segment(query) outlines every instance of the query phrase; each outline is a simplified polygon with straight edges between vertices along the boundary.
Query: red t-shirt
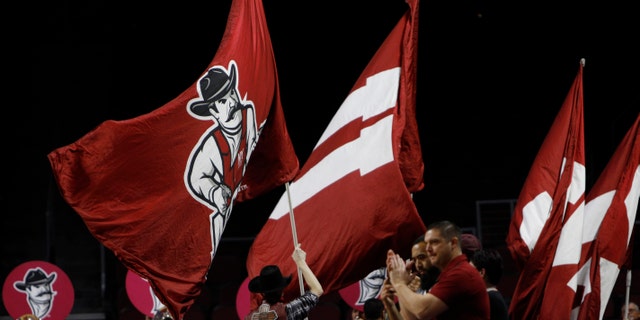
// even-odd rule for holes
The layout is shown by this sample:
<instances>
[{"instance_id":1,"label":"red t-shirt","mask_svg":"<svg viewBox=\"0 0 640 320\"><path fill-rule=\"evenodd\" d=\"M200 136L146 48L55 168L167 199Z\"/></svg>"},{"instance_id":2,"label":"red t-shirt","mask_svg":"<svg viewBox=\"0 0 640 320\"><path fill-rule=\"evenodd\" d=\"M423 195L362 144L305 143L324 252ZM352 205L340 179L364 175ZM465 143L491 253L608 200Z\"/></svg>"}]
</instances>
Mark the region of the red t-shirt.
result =
<instances>
[{"instance_id":1,"label":"red t-shirt","mask_svg":"<svg viewBox=\"0 0 640 320\"><path fill-rule=\"evenodd\" d=\"M448 310L437 316L437 320L454 319L463 319L468 320L473 319L490 320L490 306L489 299L484 282L480 274L472 265L468 263L466 256L463 254L450 261L440 274L436 284L431 288L429 292L440 299L448 306Z\"/></svg>"}]
</instances>

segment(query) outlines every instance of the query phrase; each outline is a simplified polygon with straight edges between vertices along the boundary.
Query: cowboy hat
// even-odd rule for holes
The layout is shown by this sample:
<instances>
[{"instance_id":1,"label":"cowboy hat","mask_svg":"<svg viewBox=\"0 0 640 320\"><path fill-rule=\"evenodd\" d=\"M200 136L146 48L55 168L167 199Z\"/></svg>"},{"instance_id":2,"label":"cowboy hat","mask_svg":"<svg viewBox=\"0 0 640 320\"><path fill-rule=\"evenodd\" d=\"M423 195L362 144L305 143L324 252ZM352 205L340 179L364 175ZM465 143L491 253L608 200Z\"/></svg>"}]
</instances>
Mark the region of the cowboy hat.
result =
<instances>
[{"instance_id":1,"label":"cowboy hat","mask_svg":"<svg viewBox=\"0 0 640 320\"><path fill-rule=\"evenodd\" d=\"M210 103L216 101L235 88L236 82L236 69L235 64L232 64L229 75L221 68L217 67L211 68L205 76L199 81L200 89L203 100L195 102L190 105L190 110L194 113L200 116L206 116L210 115L208 108Z\"/></svg>"},{"instance_id":2,"label":"cowboy hat","mask_svg":"<svg viewBox=\"0 0 640 320\"><path fill-rule=\"evenodd\" d=\"M40 269L31 269L26 275L24 282L17 282L13 285L18 289L24 291L26 287L33 285L48 284L53 281L55 277L55 273L53 273L47 277L45 273Z\"/></svg>"},{"instance_id":3,"label":"cowboy hat","mask_svg":"<svg viewBox=\"0 0 640 320\"><path fill-rule=\"evenodd\" d=\"M263 267L259 275L250 280L248 287L251 292L258 293L267 293L274 292L280 290L284 288L290 283L292 279L292 274L287 277L283 277L280 270L278 266L272 265L267 266Z\"/></svg>"}]
</instances>

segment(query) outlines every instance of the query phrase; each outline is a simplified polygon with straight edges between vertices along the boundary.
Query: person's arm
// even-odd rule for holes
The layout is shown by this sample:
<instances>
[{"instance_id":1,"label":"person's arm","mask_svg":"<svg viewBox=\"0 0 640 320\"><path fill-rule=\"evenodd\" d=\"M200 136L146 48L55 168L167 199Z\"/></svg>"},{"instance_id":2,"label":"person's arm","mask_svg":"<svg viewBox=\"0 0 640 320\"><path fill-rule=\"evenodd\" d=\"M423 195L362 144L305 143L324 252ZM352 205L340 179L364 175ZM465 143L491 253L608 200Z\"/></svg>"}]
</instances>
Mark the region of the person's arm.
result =
<instances>
[{"instance_id":1,"label":"person's arm","mask_svg":"<svg viewBox=\"0 0 640 320\"><path fill-rule=\"evenodd\" d=\"M388 316L389 320L404 320L397 307L395 303L395 295L393 287L390 282L388 277L384 282L381 290L380 297L382 301Z\"/></svg>"},{"instance_id":2,"label":"person's arm","mask_svg":"<svg viewBox=\"0 0 640 320\"><path fill-rule=\"evenodd\" d=\"M421 280L419 276L415 275L411 275L411 280L408 284L409 288L413 291L418 293L421 287Z\"/></svg>"},{"instance_id":3,"label":"person's arm","mask_svg":"<svg viewBox=\"0 0 640 320\"><path fill-rule=\"evenodd\" d=\"M448 309L447 305L437 297L429 293L422 295L414 292L405 284L402 283L396 286L395 286L400 308L401 315L407 320L427 319L431 319L436 317Z\"/></svg>"},{"instance_id":4,"label":"person's arm","mask_svg":"<svg viewBox=\"0 0 640 320\"><path fill-rule=\"evenodd\" d=\"M319 297L323 294L323 290L322 286L319 281L306 262L306 252L301 249L299 243L293 252L292 257L295 262L297 266L301 271L305 282L306 282L309 287L309 291L313 293Z\"/></svg>"},{"instance_id":5,"label":"person's arm","mask_svg":"<svg viewBox=\"0 0 640 320\"><path fill-rule=\"evenodd\" d=\"M405 262L400 256L389 250L387 256L387 264L389 279L395 290L395 293L398 298L401 313L405 320L420 319L430 319L435 317L445 311L449 307L441 300L432 294L428 293L424 295L414 292L408 285L410 282L410 276L405 267Z\"/></svg>"}]
</instances>

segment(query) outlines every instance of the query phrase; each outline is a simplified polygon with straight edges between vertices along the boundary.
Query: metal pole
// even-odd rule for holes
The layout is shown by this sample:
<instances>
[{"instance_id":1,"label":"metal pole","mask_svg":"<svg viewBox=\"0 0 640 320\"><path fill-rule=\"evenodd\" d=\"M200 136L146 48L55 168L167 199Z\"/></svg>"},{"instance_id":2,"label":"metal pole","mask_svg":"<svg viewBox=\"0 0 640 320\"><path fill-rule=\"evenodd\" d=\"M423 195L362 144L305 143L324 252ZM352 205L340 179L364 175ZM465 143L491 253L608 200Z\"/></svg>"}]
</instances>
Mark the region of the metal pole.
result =
<instances>
[{"instance_id":1,"label":"metal pole","mask_svg":"<svg viewBox=\"0 0 640 320\"><path fill-rule=\"evenodd\" d=\"M629 308L630 290L632 273L630 268L628 271L627 269L626 280L626 291L625 295L624 314L624 318L622 319L629 319Z\"/></svg>"}]
</instances>

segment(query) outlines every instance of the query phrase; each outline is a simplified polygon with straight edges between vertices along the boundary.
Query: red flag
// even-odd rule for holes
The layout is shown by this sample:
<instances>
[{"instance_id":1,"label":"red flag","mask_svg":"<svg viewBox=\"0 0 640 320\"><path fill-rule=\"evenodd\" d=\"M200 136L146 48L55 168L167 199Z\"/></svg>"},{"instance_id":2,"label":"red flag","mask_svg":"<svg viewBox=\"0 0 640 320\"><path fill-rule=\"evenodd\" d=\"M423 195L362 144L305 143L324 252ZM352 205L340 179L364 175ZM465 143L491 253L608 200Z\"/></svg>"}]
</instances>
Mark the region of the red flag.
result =
<instances>
[{"instance_id":1,"label":"red flag","mask_svg":"<svg viewBox=\"0 0 640 320\"><path fill-rule=\"evenodd\" d=\"M617 279L620 269L626 262L628 253L631 249L631 239L640 197L640 113L634 124L629 130L604 170L588 194L585 212L585 229L583 233L584 251L580 272L575 275L575 282L584 288L584 294L579 297L577 308L572 316L573 320L578 313L578 319L602 319L612 291Z\"/></svg>"},{"instance_id":2,"label":"red flag","mask_svg":"<svg viewBox=\"0 0 640 320\"><path fill-rule=\"evenodd\" d=\"M543 299L548 299L555 295L546 289L552 267L560 267L565 264L576 266L579 259L579 251L577 256L555 257L566 250L566 244L559 243L579 226L579 232L582 226L580 219L584 200L585 180L584 132L582 79L583 67L582 62L573 84L538 153L519 196L514 212L506 241L511 254L521 272L519 279L513 294L509 312L513 319L533 319L538 317ZM579 220L572 222L572 218ZM576 217L572 217L576 211Z\"/></svg>"},{"instance_id":3,"label":"red flag","mask_svg":"<svg viewBox=\"0 0 640 320\"><path fill-rule=\"evenodd\" d=\"M261 0L233 0L223 38L216 54L201 78L176 98L150 113L126 121L107 121L74 143L54 150L48 156L58 185L64 198L82 218L92 234L116 255L125 266L149 281L155 293L176 319L181 319L199 294L234 203L252 198L292 179L298 171L298 161L289 138L282 111L275 60Z\"/></svg>"},{"instance_id":4,"label":"red flag","mask_svg":"<svg viewBox=\"0 0 640 320\"><path fill-rule=\"evenodd\" d=\"M362 279L376 266L384 266L386 251L391 248L406 252L417 236L424 233L426 229L413 202L408 188L418 189L422 184L422 172L423 166L415 120L415 87L418 2L409 0L410 9L399 21L368 65L337 112L289 189L299 242L307 254L307 261L327 292L336 291ZM247 266L249 278L258 275L262 267L269 264L277 264L285 275L292 274L297 279L296 268L291 256L294 247L288 200L289 196L285 193L271 214L269 219L254 241L248 255ZM292 283L285 291L285 298L289 300L300 295L300 288ZM410 152L416 158L409 162L402 152ZM402 177L411 176L409 187ZM402 147L408 140L412 145Z\"/></svg>"}]
</instances>

